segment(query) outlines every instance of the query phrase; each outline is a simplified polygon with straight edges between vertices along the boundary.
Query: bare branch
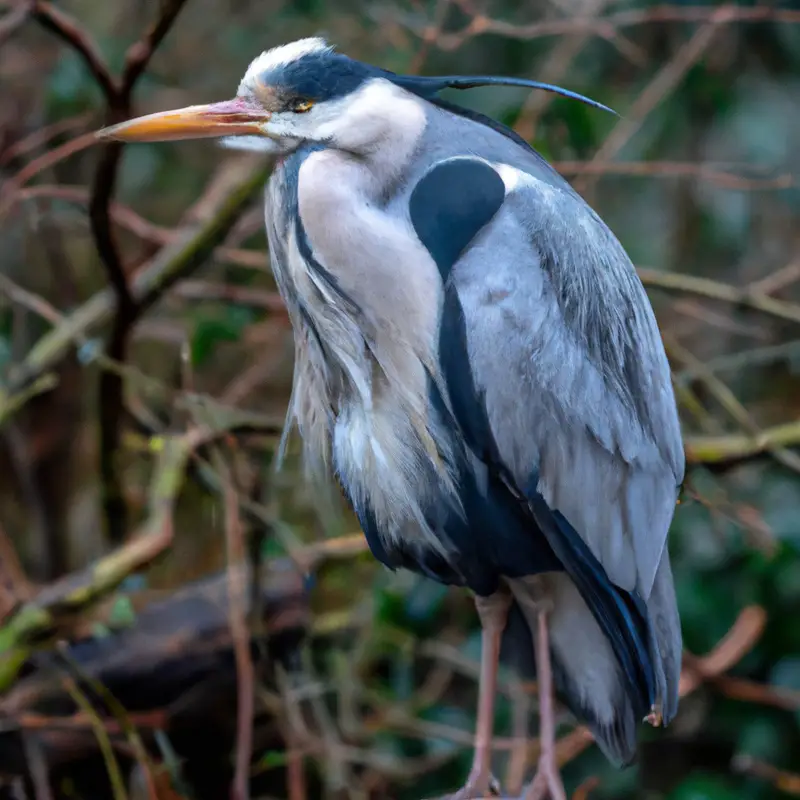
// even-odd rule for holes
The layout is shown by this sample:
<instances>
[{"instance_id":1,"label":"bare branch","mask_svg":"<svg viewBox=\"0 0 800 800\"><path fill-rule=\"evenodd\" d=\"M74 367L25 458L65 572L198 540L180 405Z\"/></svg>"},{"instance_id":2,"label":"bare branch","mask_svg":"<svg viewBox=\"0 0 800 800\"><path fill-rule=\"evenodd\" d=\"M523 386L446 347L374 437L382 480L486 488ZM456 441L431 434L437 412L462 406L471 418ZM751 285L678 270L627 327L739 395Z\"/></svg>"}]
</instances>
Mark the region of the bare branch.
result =
<instances>
[{"instance_id":1,"label":"bare branch","mask_svg":"<svg viewBox=\"0 0 800 800\"><path fill-rule=\"evenodd\" d=\"M185 4L186 0L169 0L163 3L158 19L136 44L131 46L126 55L126 61L121 84L121 96L125 102L129 102L131 93L138 79L142 75L158 47L171 28L180 12Z\"/></svg>"},{"instance_id":2,"label":"bare branch","mask_svg":"<svg viewBox=\"0 0 800 800\"><path fill-rule=\"evenodd\" d=\"M70 45L82 58L103 92L107 105L107 118L110 123L131 116L131 97L137 81L157 48L167 34L186 0L172 0L164 4L156 21L140 40L129 48L123 73L119 82L113 78L96 45L77 22L45 0L34 0L32 15L45 27ZM131 293L123 263L114 239L111 223L111 200L114 193L122 145L116 142L104 145L93 180L89 208L90 223L97 250L115 296L116 311L107 348L107 356L117 362L125 359L130 332L141 311ZM120 437L123 408L123 387L120 378L112 372L103 372L100 381L100 455L104 512L109 535L113 542L121 542L127 528L127 511L115 462Z\"/></svg>"},{"instance_id":3,"label":"bare branch","mask_svg":"<svg viewBox=\"0 0 800 800\"><path fill-rule=\"evenodd\" d=\"M572 161L559 161L552 164L563 175L613 175L637 177L693 178L704 180L726 189L747 191L764 190L780 190L792 187L797 183L794 176L787 172L773 177L750 177L734 174L708 164L703 164L663 161L617 162Z\"/></svg>"},{"instance_id":4,"label":"bare branch","mask_svg":"<svg viewBox=\"0 0 800 800\"><path fill-rule=\"evenodd\" d=\"M709 279L676 273L669 273L647 268L638 268L637 272L644 285L658 288L668 291L688 294L729 303L750 308L783 320L800 323L800 305L785 301L778 300L763 294L753 294L746 288L742 289L720 282Z\"/></svg>"},{"instance_id":5,"label":"bare branch","mask_svg":"<svg viewBox=\"0 0 800 800\"><path fill-rule=\"evenodd\" d=\"M236 158L224 164L206 194L189 212L186 225L179 230L171 243L164 248L136 274L132 282L133 293L138 303L148 305L156 300L165 290L205 261L233 226L255 193L262 188L269 171L269 165L247 156ZM110 289L104 289L93 296L38 341L20 364L13 371L0 394L0 421L5 416L7 402L18 391L56 365L76 343L110 319L114 311L114 296Z\"/></svg>"},{"instance_id":6,"label":"bare branch","mask_svg":"<svg viewBox=\"0 0 800 800\"><path fill-rule=\"evenodd\" d=\"M33 5L32 0L21 0L11 11L0 19L0 44L7 40L20 27L24 24L31 12Z\"/></svg>"},{"instance_id":7,"label":"bare branch","mask_svg":"<svg viewBox=\"0 0 800 800\"><path fill-rule=\"evenodd\" d=\"M730 5L724 5L715 10L708 21L700 28L694 34L659 71L637 98L595 154L590 163L597 164L611 160L639 129L644 119L664 97L673 91L690 68L699 60L710 44L722 25L731 21L734 7ZM594 181L592 177L576 180L574 185L577 192L585 192Z\"/></svg>"},{"instance_id":8,"label":"bare branch","mask_svg":"<svg viewBox=\"0 0 800 800\"><path fill-rule=\"evenodd\" d=\"M58 136L62 134L86 127L93 115L86 113L58 120L52 124L37 128L26 136L7 147L0 155L0 167L8 164L14 159L27 154Z\"/></svg>"},{"instance_id":9,"label":"bare branch","mask_svg":"<svg viewBox=\"0 0 800 800\"><path fill-rule=\"evenodd\" d=\"M252 730L254 710L254 670L250 650L250 637L247 626L247 599L248 587L245 573L246 555L238 499L231 473L218 451L214 460L223 488L227 558L227 577L229 620L235 656L237 677L237 719L235 757L235 771L231 794L232 800L248 800L250 761L252 753Z\"/></svg>"},{"instance_id":10,"label":"bare branch","mask_svg":"<svg viewBox=\"0 0 800 800\"><path fill-rule=\"evenodd\" d=\"M508 39L527 40L586 32L613 41L620 29L648 24L669 22L708 23L719 10L713 6L681 6L676 4L656 6L651 8L625 10L598 17L574 17L549 20L522 25L491 18L477 13L462 30L440 36L435 43L441 50L450 51L457 49L470 39L482 34L496 34ZM792 9L767 6L740 6L730 8L728 22L753 22L772 21L788 24L800 24L800 12ZM425 28L406 22L418 35L424 35Z\"/></svg>"},{"instance_id":11,"label":"bare branch","mask_svg":"<svg viewBox=\"0 0 800 800\"><path fill-rule=\"evenodd\" d=\"M72 48L81 58L95 79L109 106L115 105L119 94L119 89L98 47L82 26L65 12L45 0L34 0L30 14L45 28L53 33Z\"/></svg>"}]
</instances>

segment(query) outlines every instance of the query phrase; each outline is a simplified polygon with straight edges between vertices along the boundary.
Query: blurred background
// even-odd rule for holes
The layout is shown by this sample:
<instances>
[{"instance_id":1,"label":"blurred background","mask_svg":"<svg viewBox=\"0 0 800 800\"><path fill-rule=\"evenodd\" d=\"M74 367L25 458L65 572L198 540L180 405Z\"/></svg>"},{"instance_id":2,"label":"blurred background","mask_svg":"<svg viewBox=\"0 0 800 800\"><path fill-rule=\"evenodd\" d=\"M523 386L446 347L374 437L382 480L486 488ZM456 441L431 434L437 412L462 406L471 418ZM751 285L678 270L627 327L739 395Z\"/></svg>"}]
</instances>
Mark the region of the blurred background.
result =
<instances>
[{"instance_id":1,"label":"blurred background","mask_svg":"<svg viewBox=\"0 0 800 800\"><path fill-rule=\"evenodd\" d=\"M568 791L573 798L724 800L800 796L800 191L800 11L792 1L731 4L602 0L294 0L0 0L0 798L424 798L459 786L470 762L480 636L468 595L378 566L336 493L322 496L304 486L292 439L284 472L271 471L292 375L291 333L270 273L263 231L262 189L271 164L202 141L121 147L94 145L92 130L136 114L231 97L250 60L265 48L320 33L347 54L399 72L507 74L560 83L618 109L619 119L554 96L506 88L459 93L457 99L514 127L574 183L626 246L652 298L674 373L690 466L670 541L686 650L681 713L667 731L643 729L639 764L622 772L608 766L584 731L564 716L558 745ZM537 756L535 733L525 742L532 687L505 673L497 722L497 774L510 789L519 779L521 759Z\"/></svg>"}]
</instances>

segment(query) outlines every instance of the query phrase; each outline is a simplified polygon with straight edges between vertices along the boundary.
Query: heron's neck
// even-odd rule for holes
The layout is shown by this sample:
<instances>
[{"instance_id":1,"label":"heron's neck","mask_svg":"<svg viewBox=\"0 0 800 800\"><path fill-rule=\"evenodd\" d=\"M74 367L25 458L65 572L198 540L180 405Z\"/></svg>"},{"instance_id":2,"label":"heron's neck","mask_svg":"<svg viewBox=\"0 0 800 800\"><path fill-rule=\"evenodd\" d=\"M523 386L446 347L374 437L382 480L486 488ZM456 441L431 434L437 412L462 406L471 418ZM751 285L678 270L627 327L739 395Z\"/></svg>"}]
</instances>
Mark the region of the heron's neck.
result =
<instances>
[{"instance_id":1,"label":"heron's neck","mask_svg":"<svg viewBox=\"0 0 800 800\"><path fill-rule=\"evenodd\" d=\"M334 143L329 148L331 156L327 162L345 183L338 183L332 173L326 185L314 185L314 194L322 202L340 203L342 190L347 191L352 199L359 195L370 200L387 196L413 160L413 155L425 129L427 121L425 102L386 80L380 79L369 82L357 92L349 97L346 110L338 112L331 122L321 127L320 136Z\"/></svg>"}]
</instances>

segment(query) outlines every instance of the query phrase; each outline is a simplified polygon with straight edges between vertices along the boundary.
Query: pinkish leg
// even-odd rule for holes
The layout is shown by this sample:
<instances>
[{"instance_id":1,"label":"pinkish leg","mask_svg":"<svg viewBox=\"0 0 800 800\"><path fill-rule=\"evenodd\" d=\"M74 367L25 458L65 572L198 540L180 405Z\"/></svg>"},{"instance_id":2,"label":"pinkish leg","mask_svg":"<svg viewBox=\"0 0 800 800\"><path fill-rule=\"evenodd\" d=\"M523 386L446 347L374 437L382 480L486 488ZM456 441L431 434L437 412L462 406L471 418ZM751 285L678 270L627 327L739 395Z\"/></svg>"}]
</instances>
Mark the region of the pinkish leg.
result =
<instances>
[{"instance_id":1,"label":"pinkish leg","mask_svg":"<svg viewBox=\"0 0 800 800\"><path fill-rule=\"evenodd\" d=\"M501 640L506 625L511 598L507 592L502 591L488 597L476 597L475 602L482 628L482 647L479 686L479 693L473 763L465 785L457 792L448 796L446 800L473 800L497 793L498 786L490 770L494 721L495 700Z\"/></svg>"},{"instance_id":2,"label":"pinkish leg","mask_svg":"<svg viewBox=\"0 0 800 800\"><path fill-rule=\"evenodd\" d=\"M539 698L540 735L540 754L537 773L523 796L525 800L541 800L549 796L553 800L566 800L566 794L560 775L556 758L555 739L555 723L553 683L546 612L540 610L537 614L536 652L537 679Z\"/></svg>"}]
</instances>

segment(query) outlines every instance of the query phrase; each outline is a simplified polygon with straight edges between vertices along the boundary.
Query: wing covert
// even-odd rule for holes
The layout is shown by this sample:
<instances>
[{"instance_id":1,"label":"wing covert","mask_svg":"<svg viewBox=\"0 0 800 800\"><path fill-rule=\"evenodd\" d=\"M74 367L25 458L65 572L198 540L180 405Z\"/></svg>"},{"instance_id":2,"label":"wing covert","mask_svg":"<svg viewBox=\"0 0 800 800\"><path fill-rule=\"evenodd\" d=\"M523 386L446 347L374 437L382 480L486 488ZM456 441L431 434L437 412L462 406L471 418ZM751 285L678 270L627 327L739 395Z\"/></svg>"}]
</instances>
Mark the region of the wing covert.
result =
<instances>
[{"instance_id":1,"label":"wing covert","mask_svg":"<svg viewBox=\"0 0 800 800\"><path fill-rule=\"evenodd\" d=\"M441 358L455 413L473 449L489 451L524 495L535 492L579 534L615 586L648 599L662 555L684 469L683 450L668 365L649 300L624 250L602 221L578 196L514 170L516 183L486 231L461 257L448 278L442 324ZM469 385L471 412L464 412L465 380ZM485 421L476 428L478 415Z\"/></svg>"}]
</instances>

